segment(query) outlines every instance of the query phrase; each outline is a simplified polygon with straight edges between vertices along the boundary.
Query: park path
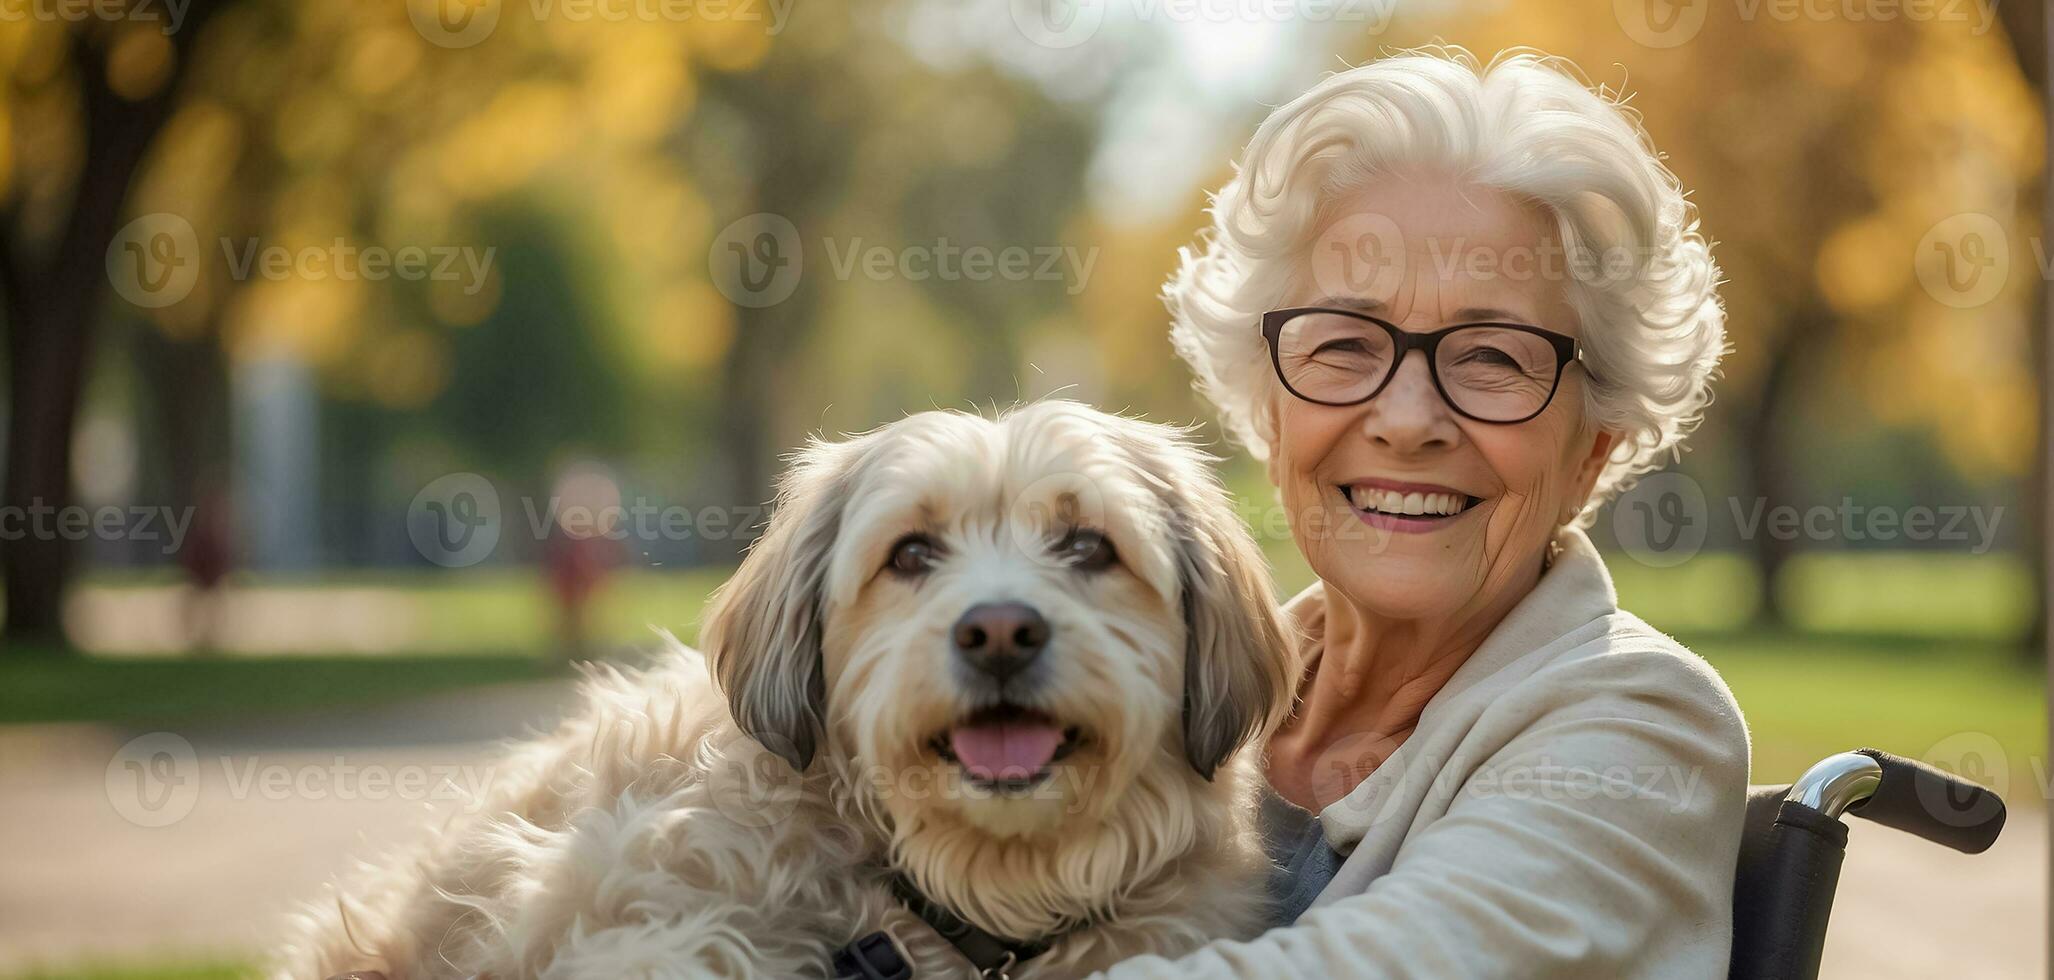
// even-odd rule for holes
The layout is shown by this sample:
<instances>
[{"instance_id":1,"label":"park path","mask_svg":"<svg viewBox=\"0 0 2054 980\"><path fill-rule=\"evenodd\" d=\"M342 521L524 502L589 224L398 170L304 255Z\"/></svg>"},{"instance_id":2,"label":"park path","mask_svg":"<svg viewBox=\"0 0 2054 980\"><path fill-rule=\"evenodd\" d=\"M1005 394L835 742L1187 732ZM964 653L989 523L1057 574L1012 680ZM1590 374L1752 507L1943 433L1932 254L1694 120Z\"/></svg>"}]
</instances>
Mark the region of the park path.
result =
<instances>
[{"instance_id":1,"label":"park path","mask_svg":"<svg viewBox=\"0 0 2054 980\"><path fill-rule=\"evenodd\" d=\"M438 783L487 779L498 740L552 721L569 693L561 683L488 688L354 712L327 712L260 724L181 728L172 733L193 751L185 760L163 735L132 744L147 732L92 725L0 727L0 978L37 963L247 955L267 944L284 909L312 895L349 860L404 842L454 805ZM2042 977L2048 926L2046 812L2040 805L2021 800L2003 837L1988 855L1965 857L1857 820L1828 944L1826 976L1865 980Z\"/></svg>"}]
</instances>

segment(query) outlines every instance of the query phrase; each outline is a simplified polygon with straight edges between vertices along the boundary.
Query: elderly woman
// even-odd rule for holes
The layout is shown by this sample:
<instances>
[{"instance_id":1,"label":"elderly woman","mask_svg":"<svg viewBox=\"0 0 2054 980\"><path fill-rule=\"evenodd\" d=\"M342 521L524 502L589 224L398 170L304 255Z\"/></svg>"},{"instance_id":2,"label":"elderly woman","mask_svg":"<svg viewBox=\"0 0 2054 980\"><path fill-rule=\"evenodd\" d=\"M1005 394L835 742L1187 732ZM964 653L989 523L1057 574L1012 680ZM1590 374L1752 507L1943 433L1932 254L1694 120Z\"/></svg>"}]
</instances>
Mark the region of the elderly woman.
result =
<instances>
[{"instance_id":1,"label":"elderly woman","mask_svg":"<svg viewBox=\"0 0 2054 980\"><path fill-rule=\"evenodd\" d=\"M1267 744L1266 836L1278 864L1276 928L1253 942L1220 942L1177 962L1145 957L1111 970L1111 977L1721 977L1731 938L1730 900L1748 770L1749 738L1730 691L1702 660L1619 606L1602 560L1581 528L1602 503L1676 447L1704 408L1724 339L1716 269L1684 194L1627 110L1579 83L1564 63L1519 53L1482 65L1461 51L1397 56L1330 76L1263 122L1212 210L1212 228L1166 286L1176 346L1231 429L1266 466L1318 582L1289 604L1308 657L1296 711Z\"/></svg>"}]
</instances>

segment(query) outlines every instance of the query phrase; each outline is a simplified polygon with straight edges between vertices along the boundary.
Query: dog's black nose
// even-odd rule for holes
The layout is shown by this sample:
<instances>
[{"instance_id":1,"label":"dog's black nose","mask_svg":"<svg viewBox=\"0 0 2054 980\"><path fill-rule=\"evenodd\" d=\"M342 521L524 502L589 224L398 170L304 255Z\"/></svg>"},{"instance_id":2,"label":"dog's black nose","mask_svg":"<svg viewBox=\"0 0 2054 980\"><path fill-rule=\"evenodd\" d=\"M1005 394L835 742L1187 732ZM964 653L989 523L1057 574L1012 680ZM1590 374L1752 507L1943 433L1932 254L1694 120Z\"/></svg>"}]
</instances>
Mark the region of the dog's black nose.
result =
<instances>
[{"instance_id":1,"label":"dog's black nose","mask_svg":"<svg viewBox=\"0 0 2054 980\"><path fill-rule=\"evenodd\" d=\"M1003 682L1030 664L1046 646L1050 633L1049 625L1036 609L1021 602L979 604L970 608L954 625L952 636L956 651L969 665L999 681Z\"/></svg>"}]
</instances>

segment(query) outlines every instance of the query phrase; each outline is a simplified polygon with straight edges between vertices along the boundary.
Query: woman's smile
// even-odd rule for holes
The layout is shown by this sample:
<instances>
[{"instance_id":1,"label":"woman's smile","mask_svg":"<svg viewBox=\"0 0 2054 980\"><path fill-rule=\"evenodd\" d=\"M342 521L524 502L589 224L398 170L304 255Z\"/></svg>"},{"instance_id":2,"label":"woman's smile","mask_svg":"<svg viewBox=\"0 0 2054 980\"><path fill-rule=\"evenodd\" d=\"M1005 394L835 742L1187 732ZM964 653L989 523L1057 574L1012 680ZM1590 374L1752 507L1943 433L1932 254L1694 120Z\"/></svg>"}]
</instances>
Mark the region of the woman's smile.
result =
<instances>
[{"instance_id":1,"label":"woman's smile","mask_svg":"<svg viewBox=\"0 0 2054 980\"><path fill-rule=\"evenodd\" d=\"M1471 511L1483 499L1456 488L1440 484L1368 478L1343 482L1334 487L1344 504L1354 511L1359 519L1372 527L1402 533L1427 533L1453 524Z\"/></svg>"}]
</instances>

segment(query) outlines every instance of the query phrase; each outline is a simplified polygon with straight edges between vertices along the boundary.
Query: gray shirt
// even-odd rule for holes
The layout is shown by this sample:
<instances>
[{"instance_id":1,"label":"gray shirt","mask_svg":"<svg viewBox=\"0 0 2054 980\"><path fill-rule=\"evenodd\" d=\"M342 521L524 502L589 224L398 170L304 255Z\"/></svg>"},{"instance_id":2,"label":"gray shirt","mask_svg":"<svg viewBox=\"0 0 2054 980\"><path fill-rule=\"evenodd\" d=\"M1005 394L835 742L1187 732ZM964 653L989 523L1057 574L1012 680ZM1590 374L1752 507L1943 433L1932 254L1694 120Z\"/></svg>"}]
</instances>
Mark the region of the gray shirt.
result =
<instances>
[{"instance_id":1,"label":"gray shirt","mask_svg":"<svg viewBox=\"0 0 2054 980\"><path fill-rule=\"evenodd\" d=\"M1261 791L1259 821L1265 850L1272 864L1268 885L1273 911L1269 926L1289 926L1309 907L1332 879L1346 858L1329 844L1317 815L1281 797L1265 781Z\"/></svg>"}]
</instances>

